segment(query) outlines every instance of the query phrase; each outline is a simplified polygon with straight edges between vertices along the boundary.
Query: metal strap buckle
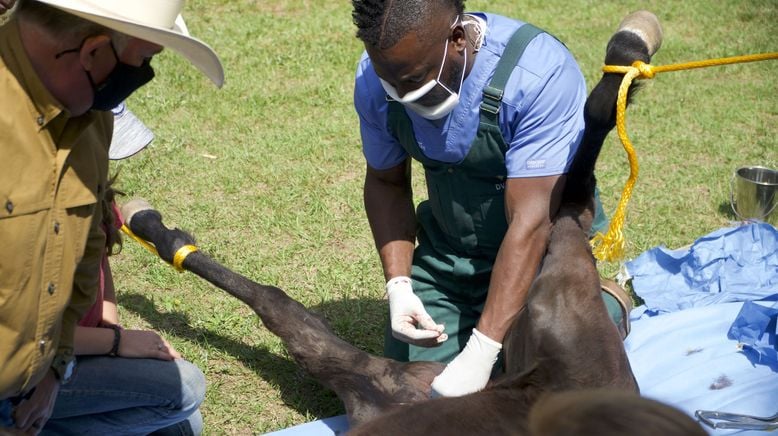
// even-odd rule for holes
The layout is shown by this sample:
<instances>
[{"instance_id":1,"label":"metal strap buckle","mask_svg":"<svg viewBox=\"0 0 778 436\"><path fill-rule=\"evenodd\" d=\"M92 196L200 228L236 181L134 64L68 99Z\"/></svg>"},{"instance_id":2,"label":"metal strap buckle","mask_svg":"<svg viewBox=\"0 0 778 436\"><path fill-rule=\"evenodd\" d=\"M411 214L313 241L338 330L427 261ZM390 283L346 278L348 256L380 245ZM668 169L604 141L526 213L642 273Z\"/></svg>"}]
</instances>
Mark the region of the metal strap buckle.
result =
<instances>
[{"instance_id":1,"label":"metal strap buckle","mask_svg":"<svg viewBox=\"0 0 778 436\"><path fill-rule=\"evenodd\" d=\"M490 86L486 86L483 90L483 100L480 106L481 110L494 114L497 114L499 111L504 91L501 89L494 88Z\"/></svg>"}]
</instances>

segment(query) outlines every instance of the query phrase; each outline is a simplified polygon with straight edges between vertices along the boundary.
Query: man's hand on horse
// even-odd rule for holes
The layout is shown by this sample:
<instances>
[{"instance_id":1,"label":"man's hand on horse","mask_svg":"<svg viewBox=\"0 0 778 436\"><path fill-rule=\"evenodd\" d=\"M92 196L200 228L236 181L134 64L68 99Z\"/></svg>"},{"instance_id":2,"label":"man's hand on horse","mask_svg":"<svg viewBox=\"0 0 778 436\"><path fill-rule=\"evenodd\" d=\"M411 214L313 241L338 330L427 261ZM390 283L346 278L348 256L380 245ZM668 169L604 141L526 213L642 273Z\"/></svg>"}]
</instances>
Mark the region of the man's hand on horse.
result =
<instances>
[{"instance_id":1,"label":"man's hand on horse","mask_svg":"<svg viewBox=\"0 0 778 436\"><path fill-rule=\"evenodd\" d=\"M413 292L411 278L402 276L390 279L386 285L386 291L389 301L391 327L393 336L401 341L418 346L431 347L436 346L448 339L447 335L443 333L444 325L436 324L424 308L423 303Z\"/></svg>"},{"instance_id":2,"label":"man's hand on horse","mask_svg":"<svg viewBox=\"0 0 778 436\"><path fill-rule=\"evenodd\" d=\"M447 365L443 372L432 381L432 397L447 396L460 396L476 392L484 388L489 381L493 366L496 361L502 345L483 334L474 328L471 336L463 351Z\"/></svg>"}]
</instances>

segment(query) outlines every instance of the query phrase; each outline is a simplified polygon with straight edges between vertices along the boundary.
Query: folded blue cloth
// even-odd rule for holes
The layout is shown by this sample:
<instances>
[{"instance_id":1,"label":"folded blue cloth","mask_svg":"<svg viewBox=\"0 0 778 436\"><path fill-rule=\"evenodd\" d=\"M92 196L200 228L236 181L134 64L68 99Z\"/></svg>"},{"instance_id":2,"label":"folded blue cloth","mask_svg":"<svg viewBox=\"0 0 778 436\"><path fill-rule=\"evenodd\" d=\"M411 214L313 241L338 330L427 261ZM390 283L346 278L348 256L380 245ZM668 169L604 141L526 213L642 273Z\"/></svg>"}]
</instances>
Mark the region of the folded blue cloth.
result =
<instances>
[{"instance_id":1,"label":"folded blue cloth","mask_svg":"<svg viewBox=\"0 0 778 436\"><path fill-rule=\"evenodd\" d=\"M727 334L728 338L737 340L742 350L752 363L770 366L773 370L778 372L778 341L776 341L778 320L778 303L769 308L747 300L741 309Z\"/></svg>"},{"instance_id":2,"label":"folded blue cloth","mask_svg":"<svg viewBox=\"0 0 778 436\"><path fill-rule=\"evenodd\" d=\"M770 416L778 411L778 372L765 364L756 364L738 343L749 343L755 338L767 340L766 336L758 331L765 320L753 315L760 309L742 309L747 305L774 311L778 305L774 302L727 303L684 310L651 317L642 316L638 308L632 311L632 331L624 342L633 372L640 387L642 395L679 408L690 416L697 410L709 410L757 416ZM769 433L741 430L715 430L705 427L711 435L761 436ZM737 331L732 338L727 337L734 327Z\"/></svg>"},{"instance_id":3,"label":"folded blue cloth","mask_svg":"<svg viewBox=\"0 0 778 436\"><path fill-rule=\"evenodd\" d=\"M727 302L773 299L778 298L778 229L766 223L756 222L736 227L719 229L699 239L687 250L670 250L664 247L657 247L647 251L634 260L626 263L627 274L632 278L633 289L644 301L650 313L657 314Z\"/></svg>"}]
</instances>

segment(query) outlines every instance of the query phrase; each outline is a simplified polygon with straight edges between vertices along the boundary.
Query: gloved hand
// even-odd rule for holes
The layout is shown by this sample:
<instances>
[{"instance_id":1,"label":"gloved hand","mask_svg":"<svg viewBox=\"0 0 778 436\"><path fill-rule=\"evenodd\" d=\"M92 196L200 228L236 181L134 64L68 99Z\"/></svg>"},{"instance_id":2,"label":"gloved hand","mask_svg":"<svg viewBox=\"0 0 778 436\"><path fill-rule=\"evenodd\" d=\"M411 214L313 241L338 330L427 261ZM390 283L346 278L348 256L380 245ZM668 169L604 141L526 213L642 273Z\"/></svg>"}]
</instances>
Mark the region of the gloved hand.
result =
<instances>
[{"instance_id":1,"label":"gloved hand","mask_svg":"<svg viewBox=\"0 0 778 436\"><path fill-rule=\"evenodd\" d=\"M484 388L489 380L493 365L496 361L502 345L483 334L474 328L471 336L463 351L448 364L441 374L434 379L431 386L433 397L446 396L460 396L475 392Z\"/></svg>"},{"instance_id":2,"label":"gloved hand","mask_svg":"<svg viewBox=\"0 0 778 436\"><path fill-rule=\"evenodd\" d=\"M449 337L443 333L444 326L435 323L425 309L420 299L413 292L411 278L404 276L399 276L389 280L386 285L386 292L389 300L390 318L393 337L407 343L426 347L437 346Z\"/></svg>"}]
</instances>

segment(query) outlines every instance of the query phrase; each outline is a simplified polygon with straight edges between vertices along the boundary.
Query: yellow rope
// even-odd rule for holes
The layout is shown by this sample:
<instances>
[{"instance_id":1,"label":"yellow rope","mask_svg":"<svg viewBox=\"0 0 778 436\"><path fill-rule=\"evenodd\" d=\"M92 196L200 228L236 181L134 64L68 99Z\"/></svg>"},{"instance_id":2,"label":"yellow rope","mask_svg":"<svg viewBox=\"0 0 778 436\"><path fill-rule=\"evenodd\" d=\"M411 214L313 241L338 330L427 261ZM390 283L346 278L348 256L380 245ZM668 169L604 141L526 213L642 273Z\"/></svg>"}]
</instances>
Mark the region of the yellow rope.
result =
<instances>
[{"instance_id":1,"label":"yellow rope","mask_svg":"<svg viewBox=\"0 0 778 436\"><path fill-rule=\"evenodd\" d=\"M197 247L193 245L184 245L175 252L172 265L179 272L184 272L183 263L187 256L192 253L198 251ZM121 231L137 242L143 247L156 256L159 256L158 252L154 245L135 234L124 223L121 228Z\"/></svg>"},{"instance_id":2,"label":"yellow rope","mask_svg":"<svg viewBox=\"0 0 778 436\"><path fill-rule=\"evenodd\" d=\"M158 253L156 249L152 244L147 241L136 235L124 224L123 224L120 230L140 244L143 247L156 256L158 256Z\"/></svg>"},{"instance_id":3,"label":"yellow rope","mask_svg":"<svg viewBox=\"0 0 778 436\"><path fill-rule=\"evenodd\" d=\"M183 263L187 256L192 253L198 251L197 247L193 245L184 245L176 251L173 261L173 265L176 270L180 272L184 272Z\"/></svg>"},{"instance_id":4,"label":"yellow rope","mask_svg":"<svg viewBox=\"0 0 778 436\"><path fill-rule=\"evenodd\" d=\"M658 66L653 66L637 60L632 66L621 66L607 65L602 68L605 73L624 73L624 78L620 86L617 101L617 133L628 156L630 167L630 175L624 187L621 197L606 234L598 232L591 240L594 255L600 260L614 261L623 259L625 246L623 230L626 212L626 207L637 179L639 168L634 148L628 137L626 127L626 110L627 94L633 79L647 79L654 78L657 73L731 64L774 59L778 59L778 52L740 56Z\"/></svg>"}]
</instances>

